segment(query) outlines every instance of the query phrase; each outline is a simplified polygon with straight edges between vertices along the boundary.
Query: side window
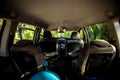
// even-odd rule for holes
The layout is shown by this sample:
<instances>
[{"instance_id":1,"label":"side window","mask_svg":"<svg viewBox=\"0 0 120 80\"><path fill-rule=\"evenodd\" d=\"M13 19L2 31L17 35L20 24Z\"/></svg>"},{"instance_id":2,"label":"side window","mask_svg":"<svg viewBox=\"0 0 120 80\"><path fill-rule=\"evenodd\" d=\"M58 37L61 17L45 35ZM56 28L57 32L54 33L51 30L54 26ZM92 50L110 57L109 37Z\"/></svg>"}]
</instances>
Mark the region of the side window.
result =
<instances>
[{"instance_id":1,"label":"side window","mask_svg":"<svg viewBox=\"0 0 120 80\"><path fill-rule=\"evenodd\" d=\"M34 33L35 27L35 26L24 23L19 23L16 31L14 39L14 43L15 43L20 40L33 40Z\"/></svg>"},{"instance_id":2,"label":"side window","mask_svg":"<svg viewBox=\"0 0 120 80\"><path fill-rule=\"evenodd\" d=\"M88 26L87 30L88 28L88 30L90 41L97 39L101 39L109 41L109 34L107 30L107 26L105 22L103 23L101 23Z\"/></svg>"},{"instance_id":3,"label":"side window","mask_svg":"<svg viewBox=\"0 0 120 80\"><path fill-rule=\"evenodd\" d=\"M4 28L5 27L1 27L3 26L3 21L4 20L0 19L0 43L1 41L2 36Z\"/></svg>"},{"instance_id":4,"label":"side window","mask_svg":"<svg viewBox=\"0 0 120 80\"><path fill-rule=\"evenodd\" d=\"M52 35L52 37L56 38L61 37L67 38L71 38L71 33L74 31L70 31L64 30L63 32L59 32L56 30L52 30L50 31ZM43 34L45 30L43 29L41 29L40 38L42 39L43 38Z\"/></svg>"},{"instance_id":5,"label":"side window","mask_svg":"<svg viewBox=\"0 0 120 80\"><path fill-rule=\"evenodd\" d=\"M51 31L51 32L54 38L55 36L56 38L59 37L71 38L71 33L74 31L70 31L64 30L64 32L61 32L61 33L57 31Z\"/></svg>"},{"instance_id":6,"label":"side window","mask_svg":"<svg viewBox=\"0 0 120 80\"><path fill-rule=\"evenodd\" d=\"M84 39L84 35L83 30L82 28L79 32L80 32L80 39Z\"/></svg>"},{"instance_id":7,"label":"side window","mask_svg":"<svg viewBox=\"0 0 120 80\"><path fill-rule=\"evenodd\" d=\"M1 32L3 21L4 20L0 19L0 32Z\"/></svg>"}]
</instances>

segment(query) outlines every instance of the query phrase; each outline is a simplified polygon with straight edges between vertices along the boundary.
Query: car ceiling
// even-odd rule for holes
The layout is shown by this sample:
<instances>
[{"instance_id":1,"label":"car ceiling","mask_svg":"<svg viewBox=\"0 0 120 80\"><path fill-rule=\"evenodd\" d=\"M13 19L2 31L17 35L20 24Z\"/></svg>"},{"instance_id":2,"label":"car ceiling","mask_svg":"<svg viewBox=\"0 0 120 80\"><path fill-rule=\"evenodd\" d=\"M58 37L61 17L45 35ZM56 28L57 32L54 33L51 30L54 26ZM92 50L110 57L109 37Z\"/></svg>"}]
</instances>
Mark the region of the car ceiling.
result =
<instances>
[{"instance_id":1,"label":"car ceiling","mask_svg":"<svg viewBox=\"0 0 120 80\"><path fill-rule=\"evenodd\" d=\"M80 27L82 27L90 24L102 22L112 17L118 13L120 9L119 6L119 0L1 0L0 5L1 6L0 8L1 14L0 12L0 17L7 18L8 18L19 21L28 23L33 24L44 27L48 27L48 29L56 29L59 27L63 26L68 29L77 29Z\"/></svg>"}]
</instances>

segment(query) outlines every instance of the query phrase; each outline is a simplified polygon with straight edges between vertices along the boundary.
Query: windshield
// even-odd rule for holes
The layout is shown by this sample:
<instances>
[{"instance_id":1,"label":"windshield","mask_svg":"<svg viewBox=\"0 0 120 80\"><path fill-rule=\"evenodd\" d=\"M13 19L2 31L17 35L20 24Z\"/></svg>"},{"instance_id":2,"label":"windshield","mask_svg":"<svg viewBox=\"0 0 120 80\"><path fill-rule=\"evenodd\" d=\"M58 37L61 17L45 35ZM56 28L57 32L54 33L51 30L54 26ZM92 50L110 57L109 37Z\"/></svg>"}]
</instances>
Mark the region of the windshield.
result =
<instances>
[{"instance_id":1,"label":"windshield","mask_svg":"<svg viewBox=\"0 0 120 80\"><path fill-rule=\"evenodd\" d=\"M74 31L66 31L66 30L62 32L55 31L51 31L52 35L52 37L58 38L58 37L71 38L71 33Z\"/></svg>"}]
</instances>

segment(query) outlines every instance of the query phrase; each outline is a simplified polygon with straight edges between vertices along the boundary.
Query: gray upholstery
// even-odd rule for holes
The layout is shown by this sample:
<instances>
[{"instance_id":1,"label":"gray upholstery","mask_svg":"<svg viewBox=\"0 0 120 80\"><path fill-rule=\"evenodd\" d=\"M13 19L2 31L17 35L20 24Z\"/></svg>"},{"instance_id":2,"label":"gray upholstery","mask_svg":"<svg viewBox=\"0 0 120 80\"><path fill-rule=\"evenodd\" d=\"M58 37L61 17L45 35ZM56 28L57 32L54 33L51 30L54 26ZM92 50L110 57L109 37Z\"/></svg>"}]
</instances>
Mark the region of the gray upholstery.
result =
<instances>
[{"instance_id":1,"label":"gray upholstery","mask_svg":"<svg viewBox=\"0 0 120 80\"><path fill-rule=\"evenodd\" d=\"M80 34L77 32L72 32L71 37L71 39L69 40L67 40L67 46L68 52L77 52L77 51L82 49L84 46L84 42L81 38L80 40Z\"/></svg>"},{"instance_id":2,"label":"gray upholstery","mask_svg":"<svg viewBox=\"0 0 120 80\"><path fill-rule=\"evenodd\" d=\"M80 34L77 32L72 32L71 37L71 39L80 39Z\"/></svg>"},{"instance_id":3,"label":"gray upholstery","mask_svg":"<svg viewBox=\"0 0 120 80\"><path fill-rule=\"evenodd\" d=\"M91 41L90 44L95 45L101 47L106 47L110 45L110 43L104 40L98 39Z\"/></svg>"},{"instance_id":4,"label":"gray upholstery","mask_svg":"<svg viewBox=\"0 0 120 80\"><path fill-rule=\"evenodd\" d=\"M108 42L101 40L95 40L95 43L94 40L91 44L84 47L77 60L77 62L81 71L81 74L84 75L85 75L90 67L92 68L90 69L94 69L97 68L97 69L94 71L91 72L96 73L98 72L96 70L100 70L102 71L99 72L105 73L103 72L108 69L111 63L114 58L116 53L116 49L115 46L114 46ZM100 66L102 66L102 70L100 69Z\"/></svg>"}]
</instances>

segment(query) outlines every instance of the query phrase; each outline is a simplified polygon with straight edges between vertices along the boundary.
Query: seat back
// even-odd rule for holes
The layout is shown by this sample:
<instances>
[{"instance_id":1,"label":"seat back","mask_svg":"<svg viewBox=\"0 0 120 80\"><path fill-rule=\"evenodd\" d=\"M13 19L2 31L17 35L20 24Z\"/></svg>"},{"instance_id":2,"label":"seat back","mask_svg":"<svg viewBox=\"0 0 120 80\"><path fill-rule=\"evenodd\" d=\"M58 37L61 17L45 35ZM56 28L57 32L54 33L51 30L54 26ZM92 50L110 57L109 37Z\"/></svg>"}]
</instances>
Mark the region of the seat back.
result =
<instances>
[{"instance_id":1,"label":"seat back","mask_svg":"<svg viewBox=\"0 0 120 80\"><path fill-rule=\"evenodd\" d=\"M57 51L56 50L56 42L49 39L47 40L40 41L40 47L42 51L43 52L47 52L48 53Z\"/></svg>"},{"instance_id":2,"label":"seat back","mask_svg":"<svg viewBox=\"0 0 120 80\"><path fill-rule=\"evenodd\" d=\"M12 46L10 50L11 52L11 54L15 62L21 70L23 73L28 72L37 68L42 65L43 65L45 59L44 58L43 53L42 55L40 47L33 45L33 44L19 45L16 43L16 44Z\"/></svg>"},{"instance_id":3,"label":"seat back","mask_svg":"<svg viewBox=\"0 0 120 80\"><path fill-rule=\"evenodd\" d=\"M76 52L80 50L84 47L84 43L83 40L78 39L74 40L76 39L72 40L67 40L67 50L68 54L70 52Z\"/></svg>"},{"instance_id":4,"label":"seat back","mask_svg":"<svg viewBox=\"0 0 120 80\"><path fill-rule=\"evenodd\" d=\"M40 45L42 52L49 52L47 53L51 52L55 52L56 50L56 39L52 37L52 35L50 31L44 31L43 35L43 39L40 40Z\"/></svg>"},{"instance_id":5,"label":"seat back","mask_svg":"<svg viewBox=\"0 0 120 80\"><path fill-rule=\"evenodd\" d=\"M68 54L70 52L76 52L80 50L84 47L84 43L82 39L80 39L80 36L78 32L72 32L71 37L71 39L69 40L67 40L67 50Z\"/></svg>"},{"instance_id":6,"label":"seat back","mask_svg":"<svg viewBox=\"0 0 120 80\"><path fill-rule=\"evenodd\" d=\"M81 74L83 75L87 74L86 75L92 74L101 75L105 74L103 73L106 72L107 69L109 69L111 63L114 58L116 53L116 49L115 46L114 46L106 41L102 40L94 40L96 41L92 41L90 45L85 46L85 47L79 56L77 60L77 61L79 65L80 71L81 69Z\"/></svg>"},{"instance_id":7,"label":"seat back","mask_svg":"<svg viewBox=\"0 0 120 80\"><path fill-rule=\"evenodd\" d=\"M51 38L52 36L51 32L49 31L44 31L43 36L43 38Z\"/></svg>"}]
</instances>

